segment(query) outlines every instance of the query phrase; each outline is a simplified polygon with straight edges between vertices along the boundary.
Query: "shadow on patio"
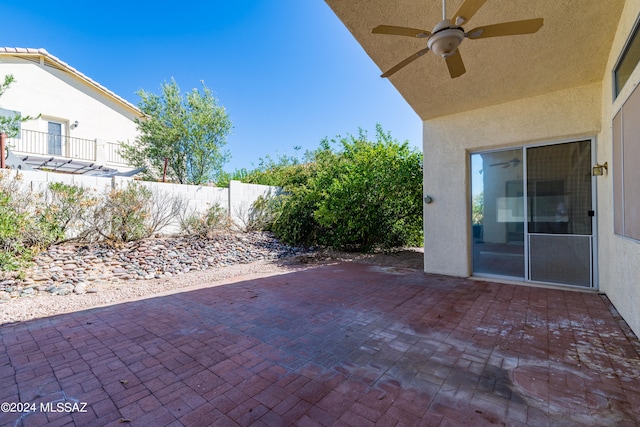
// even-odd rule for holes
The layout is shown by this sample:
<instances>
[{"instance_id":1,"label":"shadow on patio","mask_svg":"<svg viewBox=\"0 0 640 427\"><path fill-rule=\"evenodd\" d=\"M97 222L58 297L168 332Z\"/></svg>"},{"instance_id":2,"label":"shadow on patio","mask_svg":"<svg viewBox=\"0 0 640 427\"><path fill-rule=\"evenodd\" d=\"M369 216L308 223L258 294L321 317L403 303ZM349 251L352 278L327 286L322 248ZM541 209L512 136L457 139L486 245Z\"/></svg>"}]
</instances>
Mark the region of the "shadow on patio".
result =
<instances>
[{"instance_id":1,"label":"shadow on patio","mask_svg":"<svg viewBox=\"0 0 640 427\"><path fill-rule=\"evenodd\" d=\"M432 275L405 268L387 268L355 263L342 263L301 271L2 326L0 357L0 402L32 403L32 413L0 413L0 425L142 425L391 425L501 425L524 426L565 425L637 425L640 418L640 346L603 295L499 284ZM68 405L53 413L58 402Z\"/></svg>"}]
</instances>

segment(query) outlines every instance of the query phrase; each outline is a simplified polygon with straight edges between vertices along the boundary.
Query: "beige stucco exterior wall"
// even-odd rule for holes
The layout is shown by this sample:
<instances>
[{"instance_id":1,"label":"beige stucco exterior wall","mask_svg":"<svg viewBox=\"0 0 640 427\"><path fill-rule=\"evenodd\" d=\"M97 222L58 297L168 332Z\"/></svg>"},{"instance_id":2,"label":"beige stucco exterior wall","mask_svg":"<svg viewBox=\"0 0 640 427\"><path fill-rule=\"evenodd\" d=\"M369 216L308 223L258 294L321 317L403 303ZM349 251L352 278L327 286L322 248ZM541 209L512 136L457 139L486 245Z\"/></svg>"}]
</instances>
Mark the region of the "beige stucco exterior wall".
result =
<instances>
[{"instance_id":1,"label":"beige stucco exterior wall","mask_svg":"<svg viewBox=\"0 0 640 427\"><path fill-rule=\"evenodd\" d=\"M136 116L133 110L97 90L73 75L52 67L16 58L5 57L0 60L0 77L11 73L16 80L0 99L0 107L21 112L24 115L36 116L42 113L42 119L22 123L22 129L47 132L47 120L59 121L66 124L63 134L74 137L94 140L98 139L109 142L131 141L135 139L137 131L134 121ZM68 125L78 120L79 126L72 130Z\"/></svg>"},{"instance_id":2,"label":"beige stucco exterior wall","mask_svg":"<svg viewBox=\"0 0 640 427\"><path fill-rule=\"evenodd\" d=\"M424 205L425 255L424 267L426 272L459 276L471 275L470 236L470 223L469 152L537 143L560 141L583 137L597 136L602 128L600 118L602 90L601 85L597 83L535 97L429 120L424 122L424 193L433 197L433 203Z\"/></svg>"},{"instance_id":3,"label":"beige stucco exterior wall","mask_svg":"<svg viewBox=\"0 0 640 427\"><path fill-rule=\"evenodd\" d=\"M630 94L640 83L640 66L636 69L618 98L613 100L612 71L640 13L640 0L627 0L601 82L513 102L439 118L424 122L424 192L433 197L434 203L424 205L425 247L425 271L466 277L471 274L470 244L470 224L469 152L547 142L563 141L583 137L596 137L596 160L601 163L612 160L612 120ZM611 174L596 178L597 206L597 281L600 290L605 292L625 320L636 334L640 336L640 242L615 235L613 231L613 181Z\"/></svg>"},{"instance_id":4,"label":"beige stucco exterior wall","mask_svg":"<svg viewBox=\"0 0 640 427\"><path fill-rule=\"evenodd\" d=\"M604 291L636 335L640 336L640 242L615 235L613 231L613 180L610 173L607 177L599 177L597 186L599 221L599 277L600 289ZM637 18L640 13L640 0L629 0L626 4L617 31L603 78L602 93L602 114L603 126L598 138L597 155L600 162L608 161L611 165L612 153L612 120L634 89L640 82L640 67L637 67L617 99L613 100L613 93L612 71Z\"/></svg>"}]
</instances>

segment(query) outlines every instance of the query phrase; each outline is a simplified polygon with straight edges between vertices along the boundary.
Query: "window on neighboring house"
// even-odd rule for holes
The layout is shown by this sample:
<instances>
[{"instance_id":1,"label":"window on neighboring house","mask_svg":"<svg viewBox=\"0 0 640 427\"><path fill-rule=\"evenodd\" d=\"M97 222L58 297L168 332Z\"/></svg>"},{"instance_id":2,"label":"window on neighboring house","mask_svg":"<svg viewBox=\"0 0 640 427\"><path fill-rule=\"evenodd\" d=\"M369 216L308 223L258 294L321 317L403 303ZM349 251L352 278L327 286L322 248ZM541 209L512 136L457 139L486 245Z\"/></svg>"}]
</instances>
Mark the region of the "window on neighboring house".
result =
<instances>
[{"instance_id":1,"label":"window on neighboring house","mask_svg":"<svg viewBox=\"0 0 640 427\"><path fill-rule=\"evenodd\" d=\"M640 21L637 21L629 39L626 44L622 54L617 63L614 69L614 87L615 97L617 97L630 77L636 66L640 61L640 38L639 33L640 25Z\"/></svg>"},{"instance_id":2,"label":"window on neighboring house","mask_svg":"<svg viewBox=\"0 0 640 427\"><path fill-rule=\"evenodd\" d=\"M640 169L638 165L640 161L640 123L638 119L640 115L640 89L636 88L613 119L613 157L612 161L614 192L614 233L640 241Z\"/></svg>"}]
</instances>

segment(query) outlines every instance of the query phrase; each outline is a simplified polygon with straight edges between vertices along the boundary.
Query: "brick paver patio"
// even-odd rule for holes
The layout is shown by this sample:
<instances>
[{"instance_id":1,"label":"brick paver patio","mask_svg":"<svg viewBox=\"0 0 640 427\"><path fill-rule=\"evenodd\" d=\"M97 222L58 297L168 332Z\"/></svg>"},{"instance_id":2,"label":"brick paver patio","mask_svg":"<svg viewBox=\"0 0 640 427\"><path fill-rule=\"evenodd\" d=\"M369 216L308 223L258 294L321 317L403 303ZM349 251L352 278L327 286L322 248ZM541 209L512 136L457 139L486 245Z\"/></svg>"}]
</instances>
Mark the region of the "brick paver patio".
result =
<instances>
[{"instance_id":1,"label":"brick paver patio","mask_svg":"<svg viewBox=\"0 0 640 427\"><path fill-rule=\"evenodd\" d=\"M396 426L413 425L436 426L633 426L640 425L640 347L605 297L597 294L498 284L425 274L414 270L386 268L354 263L344 263L94 309L0 327L0 402L30 403L30 413L0 412L0 425L51 426L176 426L181 425L330 426Z\"/></svg>"}]
</instances>

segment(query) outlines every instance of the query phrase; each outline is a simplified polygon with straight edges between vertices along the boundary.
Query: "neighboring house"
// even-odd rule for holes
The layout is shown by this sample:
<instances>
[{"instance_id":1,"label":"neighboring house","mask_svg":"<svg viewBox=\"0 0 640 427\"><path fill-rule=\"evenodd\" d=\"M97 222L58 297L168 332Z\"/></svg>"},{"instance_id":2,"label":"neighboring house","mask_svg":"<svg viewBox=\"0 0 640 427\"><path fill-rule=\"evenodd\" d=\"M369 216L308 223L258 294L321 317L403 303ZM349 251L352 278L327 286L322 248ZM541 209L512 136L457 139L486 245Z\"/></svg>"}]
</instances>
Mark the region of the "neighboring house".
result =
<instances>
[{"instance_id":1,"label":"neighboring house","mask_svg":"<svg viewBox=\"0 0 640 427\"><path fill-rule=\"evenodd\" d=\"M586 288L604 292L636 334L640 336L640 87L640 41L639 28L640 0L531 0L524 2L488 0L464 27L467 32L479 26L543 17L544 25L534 34L473 40L465 37L459 48L467 73L451 79L445 60L429 51L391 76L390 81L423 120L424 191L433 201L424 205L425 271L449 275L485 277L537 285L552 284L572 288ZM383 72L427 46L426 39L372 33L373 28L382 24L431 30L442 17L441 1L406 0L402 2L325 0ZM454 17L463 0L448 0L447 17ZM586 316L590 313L573 313L570 301L566 303L570 315ZM480 200L484 199L472 216L473 200Z\"/></svg>"},{"instance_id":2,"label":"neighboring house","mask_svg":"<svg viewBox=\"0 0 640 427\"><path fill-rule=\"evenodd\" d=\"M16 80L0 99L0 114L11 114L15 112L39 118L21 123L21 132L17 137L8 139L10 151L31 167L61 172L97 174L127 171L132 169L119 154L118 147L121 142L133 142L137 135L137 127L134 120L143 115L138 108L43 49L0 48L0 79L11 73Z\"/></svg>"}]
</instances>

